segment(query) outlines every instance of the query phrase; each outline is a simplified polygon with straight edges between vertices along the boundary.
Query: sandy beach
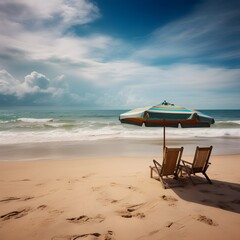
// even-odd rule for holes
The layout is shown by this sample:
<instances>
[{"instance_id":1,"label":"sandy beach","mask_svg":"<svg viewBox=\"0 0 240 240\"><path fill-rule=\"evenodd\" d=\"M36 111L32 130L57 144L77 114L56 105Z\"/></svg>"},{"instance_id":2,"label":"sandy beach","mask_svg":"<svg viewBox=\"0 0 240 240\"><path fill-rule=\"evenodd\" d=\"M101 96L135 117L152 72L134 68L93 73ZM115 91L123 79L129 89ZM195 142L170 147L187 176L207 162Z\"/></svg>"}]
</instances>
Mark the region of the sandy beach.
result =
<instances>
[{"instance_id":1,"label":"sandy beach","mask_svg":"<svg viewBox=\"0 0 240 240\"><path fill-rule=\"evenodd\" d=\"M198 0L193 1L133 0L129 1L99 0L0 0L0 236L0 240L240 240L240 27L240 0ZM163 163L168 168L161 171L170 183L181 181L181 186L164 189L161 176L152 173ZM195 158L199 160L194 169L184 165L184 159L192 163ZM194 175L195 185L188 172L202 172ZM167 151L165 147L176 149Z\"/></svg>"},{"instance_id":2,"label":"sandy beach","mask_svg":"<svg viewBox=\"0 0 240 240\"><path fill-rule=\"evenodd\" d=\"M164 190L159 181L150 178L150 172L149 165L152 165L152 157L148 156L115 156L106 155L92 156L79 155L78 159L69 157L64 160L50 159L27 161L19 157L18 161L0 161L1 174L0 179L0 240L31 239L71 240L76 239L176 239L239 239L240 235L239 227L240 223L240 179L238 170L240 166L240 154L230 155L220 155L214 154L210 160L211 164L208 173L214 184L201 184L193 186L187 178L183 179L183 187ZM185 154L183 159L192 160L192 154ZM161 155L157 158L161 163ZM199 179L204 182L204 178Z\"/></svg>"}]
</instances>

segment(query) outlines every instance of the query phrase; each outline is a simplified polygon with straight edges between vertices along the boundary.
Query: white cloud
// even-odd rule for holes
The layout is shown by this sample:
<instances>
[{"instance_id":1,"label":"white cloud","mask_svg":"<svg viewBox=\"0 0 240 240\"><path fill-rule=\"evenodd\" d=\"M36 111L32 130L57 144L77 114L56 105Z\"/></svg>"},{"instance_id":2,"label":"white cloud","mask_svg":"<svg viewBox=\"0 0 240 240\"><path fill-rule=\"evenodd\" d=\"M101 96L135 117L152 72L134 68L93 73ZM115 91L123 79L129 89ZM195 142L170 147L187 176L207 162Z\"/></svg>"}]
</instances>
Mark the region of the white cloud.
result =
<instances>
[{"instance_id":1,"label":"white cloud","mask_svg":"<svg viewBox=\"0 0 240 240\"><path fill-rule=\"evenodd\" d=\"M61 75L51 79L42 74L37 72L33 72L29 74L21 81L16 79L4 70L0 71L0 96L15 96L18 100L23 100L30 96L34 99L33 104L43 101L48 104L52 104L57 102L63 104L78 104L86 106L106 108L129 108L153 105L159 103L165 99L173 103L194 108L215 108L220 105L226 109L228 105L239 106L240 99L237 90L240 86L239 78L240 74L240 69L232 69L216 68L200 65L174 65L167 67L147 67L138 63L126 62L119 62L97 68L92 65L86 69L82 69L76 74L71 76L71 81L69 81L69 75L65 77ZM96 72L87 76L85 72L90 73ZM84 85L86 78L88 82ZM79 79L85 79L81 82Z\"/></svg>"},{"instance_id":2,"label":"white cloud","mask_svg":"<svg viewBox=\"0 0 240 240\"><path fill-rule=\"evenodd\" d=\"M54 84L54 81L51 81L44 75L35 71L25 77L23 81L18 80L16 79L10 74L5 70L0 70L0 94L3 95L9 95L14 96L19 99L23 99L26 95L37 95L41 94L41 96L44 95L51 97L55 97L59 96L64 93L64 89Z\"/></svg>"},{"instance_id":3,"label":"white cloud","mask_svg":"<svg viewBox=\"0 0 240 240\"><path fill-rule=\"evenodd\" d=\"M119 40L111 38L110 36L95 34L83 37L77 37L73 35L59 35L60 33L55 29L50 32L46 30L40 30L33 32L24 30L21 26L12 26L11 32L4 34L2 33L0 40L0 50L8 56L12 57L17 51L21 53L25 60L34 61L46 61L53 64L60 61L64 64L87 64L93 62L100 62L105 60L111 53L121 51L116 49L126 48L125 44ZM15 32L13 38L12 31ZM5 26L4 29L9 27Z\"/></svg>"},{"instance_id":4,"label":"white cloud","mask_svg":"<svg viewBox=\"0 0 240 240\"><path fill-rule=\"evenodd\" d=\"M90 2L85 0L80 1L78 0L64 0L62 5L61 3L61 15L63 19L64 24L83 24L94 21L94 20L100 16L99 13L97 6Z\"/></svg>"},{"instance_id":5,"label":"white cloud","mask_svg":"<svg viewBox=\"0 0 240 240\"><path fill-rule=\"evenodd\" d=\"M163 88L172 86L173 88L177 85L181 88L187 88L203 90L216 90L220 89L223 90L227 88L235 88L239 86L240 69L232 69L216 67L211 67L206 65L194 64L177 64L166 66L148 66L135 61L114 61L106 63L101 63L93 62L85 66L81 67L81 71L77 74L81 79L85 79L92 82L97 85L102 86L113 86L117 84L137 87L141 86L146 87L146 86L159 87Z\"/></svg>"},{"instance_id":6,"label":"white cloud","mask_svg":"<svg viewBox=\"0 0 240 240\"><path fill-rule=\"evenodd\" d=\"M85 24L91 22L100 17L99 9L92 2L85 0L52 0L48 1L36 0L32 1L26 0L9 0L4 2L0 2L0 6L2 10L0 13L0 19L5 21L14 22L22 24L27 28L31 26L44 27L53 27L60 26L64 28L68 27L74 24ZM27 21L31 21L30 23Z\"/></svg>"},{"instance_id":7,"label":"white cloud","mask_svg":"<svg viewBox=\"0 0 240 240\"><path fill-rule=\"evenodd\" d=\"M57 60L73 62L74 63L83 61L88 58L90 54L96 53L107 48L113 40L110 37L102 35L93 35L81 38L70 34L66 35L66 29L76 24L80 26L93 21L100 17L99 9L92 2L85 0L54 0L42 2L41 0L30 1L26 0L10 0L6 2L0 2L0 22L1 28L0 49L3 54L11 57L17 51L23 55L25 60L32 60L36 61L43 60Z\"/></svg>"},{"instance_id":8,"label":"white cloud","mask_svg":"<svg viewBox=\"0 0 240 240\"><path fill-rule=\"evenodd\" d=\"M195 8L192 13L182 18L175 21L171 22L160 28L156 29L146 43L138 50L134 53L133 57L144 60L145 61L151 59L157 59L163 61L169 58L178 61L179 58L193 61L194 56L197 60L204 58L206 62L210 59L219 60L225 60L239 58L240 54L239 33L240 9L239 1L217 1L211 0L204 3Z\"/></svg>"},{"instance_id":9,"label":"white cloud","mask_svg":"<svg viewBox=\"0 0 240 240\"><path fill-rule=\"evenodd\" d=\"M21 96L20 83L20 82L16 80L13 76L6 71L7 70L2 69L1 71L0 69L0 94L9 95L15 95L19 97Z\"/></svg>"},{"instance_id":10,"label":"white cloud","mask_svg":"<svg viewBox=\"0 0 240 240\"><path fill-rule=\"evenodd\" d=\"M0 105L3 105L20 103L20 105L29 105L35 104L40 105L44 104L51 105L53 104L58 105L66 105L71 104L75 105L77 104L88 105L89 102L97 103L97 98L96 94L89 89L87 92L80 92L68 83L64 75L59 75L52 79L49 78L43 74L34 71L29 74L25 76L23 80L16 79L9 73L5 70L3 68L0 72Z\"/></svg>"},{"instance_id":11,"label":"white cloud","mask_svg":"<svg viewBox=\"0 0 240 240\"><path fill-rule=\"evenodd\" d=\"M13 96L19 99L23 99L30 95L37 101L45 100L50 102L58 98L65 99L64 103L81 103L104 107L112 106L117 107L131 107L155 104L165 99L171 101L182 102L183 106L191 100L191 104L199 103L197 99L204 99L201 107L210 103L207 99L211 99L212 107L220 101L224 91L239 89L239 82L240 70L221 67L213 67L201 64L173 64L159 65L158 61L163 62L167 59L187 58L207 56L210 51L212 59L229 59L239 56L239 47L234 52L230 48L230 43L235 47L238 43L234 39L226 44L222 44L226 36L231 37L238 30L233 27L228 29L229 22L240 12L232 12L228 9L219 12L207 4L200 7L192 14L182 19L168 24L164 27L156 30L141 46L132 46L124 41L101 33L84 36L78 36L67 31L70 26L78 24L80 28L84 25L93 21L100 17L100 11L94 3L86 0L54 0L46 1L11 0L0 2L0 22L1 26L0 41L0 53L10 59L7 64L14 67L9 68L4 66L5 69L13 69L21 63L31 72L21 80L16 79L4 70L0 71L0 95ZM47 67L46 76L38 72L44 72L34 66L41 66ZM224 96L237 102L237 95L225 94ZM218 51L221 45L228 50ZM14 57L19 53L19 58ZM46 77L50 75L58 77Z\"/></svg>"},{"instance_id":12,"label":"white cloud","mask_svg":"<svg viewBox=\"0 0 240 240\"><path fill-rule=\"evenodd\" d=\"M240 69L232 69L212 67L194 64L177 64L164 67L158 66L148 66L138 63L124 61L124 62L109 63L104 66L90 66L82 71L79 71L79 78L87 79L93 82L94 86L98 86L100 94L97 102L102 106L108 107L110 105L114 107L130 108L151 105L159 103L165 99L174 103L188 106L194 108L216 108L221 102L220 100L222 95L223 107L227 107L226 103L233 102L235 106L239 105L240 99L238 95L233 93L233 91L240 88L239 75L240 77Z\"/></svg>"},{"instance_id":13,"label":"white cloud","mask_svg":"<svg viewBox=\"0 0 240 240\"><path fill-rule=\"evenodd\" d=\"M150 82L157 79L159 74L161 73L161 69L154 67L150 66L146 66L140 63L128 60L123 61L113 61L105 63L95 62L93 61L85 66L81 67L81 71L77 74L84 79L91 81L98 85L102 86L106 86L121 83L126 83L131 84L131 82L137 82L140 84L146 80Z\"/></svg>"},{"instance_id":14,"label":"white cloud","mask_svg":"<svg viewBox=\"0 0 240 240\"><path fill-rule=\"evenodd\" d=\"M47 89L49 86L50 81L49 80L45 75L39 73L34 71L35 72L32 72L29 76L28 74L25 78L25 84L29 86L30 87L34 87L34 86L38 88L39 89Z\"/></svg>"},{"instance_id":15,"label":"white cloud","mask_svg":"<svg viewBox=\"0 0 240 240\"><path fill-rule=\"evenodd\" d=\"M42 2L41 0L30 1L26 0L10 0L6 2L0 2L0 23L1 27L0 48L1 53L11 58L18 52L23 56L22 60L36 61L49 60L50 62L59 61L66 61L74 63L78 62L79 63L89 58L90 53L96 52L106 48L112 41L110 37L98 35L93 35L89 37L82 37L82 38L72 35L66 35L66 29L75 24L82 25L96 20L100 15L98 8L92 2L85 0L54 0Z\"/></svg>"}]
</instances>

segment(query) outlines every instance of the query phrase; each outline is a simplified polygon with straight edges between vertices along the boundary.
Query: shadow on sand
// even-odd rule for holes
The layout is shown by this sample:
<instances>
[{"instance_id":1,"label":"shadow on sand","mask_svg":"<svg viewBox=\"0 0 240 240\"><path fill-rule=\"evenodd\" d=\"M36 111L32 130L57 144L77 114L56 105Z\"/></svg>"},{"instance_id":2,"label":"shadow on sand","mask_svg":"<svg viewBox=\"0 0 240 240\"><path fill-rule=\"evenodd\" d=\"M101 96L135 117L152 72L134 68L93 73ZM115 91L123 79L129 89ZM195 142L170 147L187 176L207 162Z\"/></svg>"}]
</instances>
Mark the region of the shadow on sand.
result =
<instances>
[{"instance_id":1,"label":"shadow on sand","mask_svg":"<svg viewBox=\"0 0 240 240\"><path fill-rule=\"evenodd\" d=\"M200 184L192 185L189 179L185 177L181 179L185 187L177 188L171 188L180 198L186 201L192 202L200 204L214 207L218 208L237 213L240 213L240 184L220 181L216 180L212 180L212 184L208 184L204 178L198 176L194 176L194 181Z\"/></svg>"}]
</instances>

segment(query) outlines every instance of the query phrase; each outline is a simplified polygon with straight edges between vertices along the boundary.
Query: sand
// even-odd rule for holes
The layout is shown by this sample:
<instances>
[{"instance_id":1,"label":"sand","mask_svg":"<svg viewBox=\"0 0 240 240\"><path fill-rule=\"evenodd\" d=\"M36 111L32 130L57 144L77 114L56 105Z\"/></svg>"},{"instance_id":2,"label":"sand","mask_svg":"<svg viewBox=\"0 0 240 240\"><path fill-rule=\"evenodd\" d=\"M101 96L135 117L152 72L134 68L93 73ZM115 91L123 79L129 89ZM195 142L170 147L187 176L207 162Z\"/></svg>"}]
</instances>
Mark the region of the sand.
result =
<instances>
[{"instance_id":1,"label":"sand","mask_svg":"<svg viewBox=\"0 0 240 240\"><path fill-rule=\"evenodd\" d=\"M150 178L150 170L148 166L152 164L152 160L149 156L141 157L110 156L88 157L78 157L80 159L20 161L0 161L0 240L14 240L18 239L31 240L50 239L54 240L93 239L115 239L119 240L146 239L219 239L240 239L240 177L239 173L240 163L240 155L213 155L210 160L212 164L207 172L214 184L201 184L193 186L187 178L183 179L184 187L167 189L163 189L159 181ZM193 156L186 156L185 160L191 160ZM205 182L204 178L198 180Z\"/></svg>"}]
</instances>

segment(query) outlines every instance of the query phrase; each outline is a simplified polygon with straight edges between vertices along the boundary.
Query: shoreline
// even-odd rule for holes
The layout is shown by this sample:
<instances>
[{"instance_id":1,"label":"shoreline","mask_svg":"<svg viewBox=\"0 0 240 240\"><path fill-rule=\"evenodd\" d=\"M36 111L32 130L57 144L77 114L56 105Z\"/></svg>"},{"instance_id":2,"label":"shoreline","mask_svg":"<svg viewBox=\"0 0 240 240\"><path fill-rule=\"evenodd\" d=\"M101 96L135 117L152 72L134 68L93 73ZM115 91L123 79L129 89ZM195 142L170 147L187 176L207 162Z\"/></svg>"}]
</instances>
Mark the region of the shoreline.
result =
<instances>
[{"instance_id":1,"label":"shoreline","mask_svg":"<svg viewBox=\"0 0 240 240\"><path fill-rule=\"evenodd\" d=\"M1 144L0 151L0 161L8 161L15 160L13 161L26 160L42 160L57 159L61 160L69 158L71 159L88 158L101 156L104 157L138 157L142 156L151 157L157 157L162 156L162 140L152 139L125 139L115 138L113 139L108 139L85 141L48 142L30 143L8 144ZM184 139L167 139L167 147L184 147L183 155L193 155L197 146L213 146L213 150L212 155L229 155L240 154L239 144L240 146L240 139L224 138L190 138Z\"/></svg>"}]
</instances>

